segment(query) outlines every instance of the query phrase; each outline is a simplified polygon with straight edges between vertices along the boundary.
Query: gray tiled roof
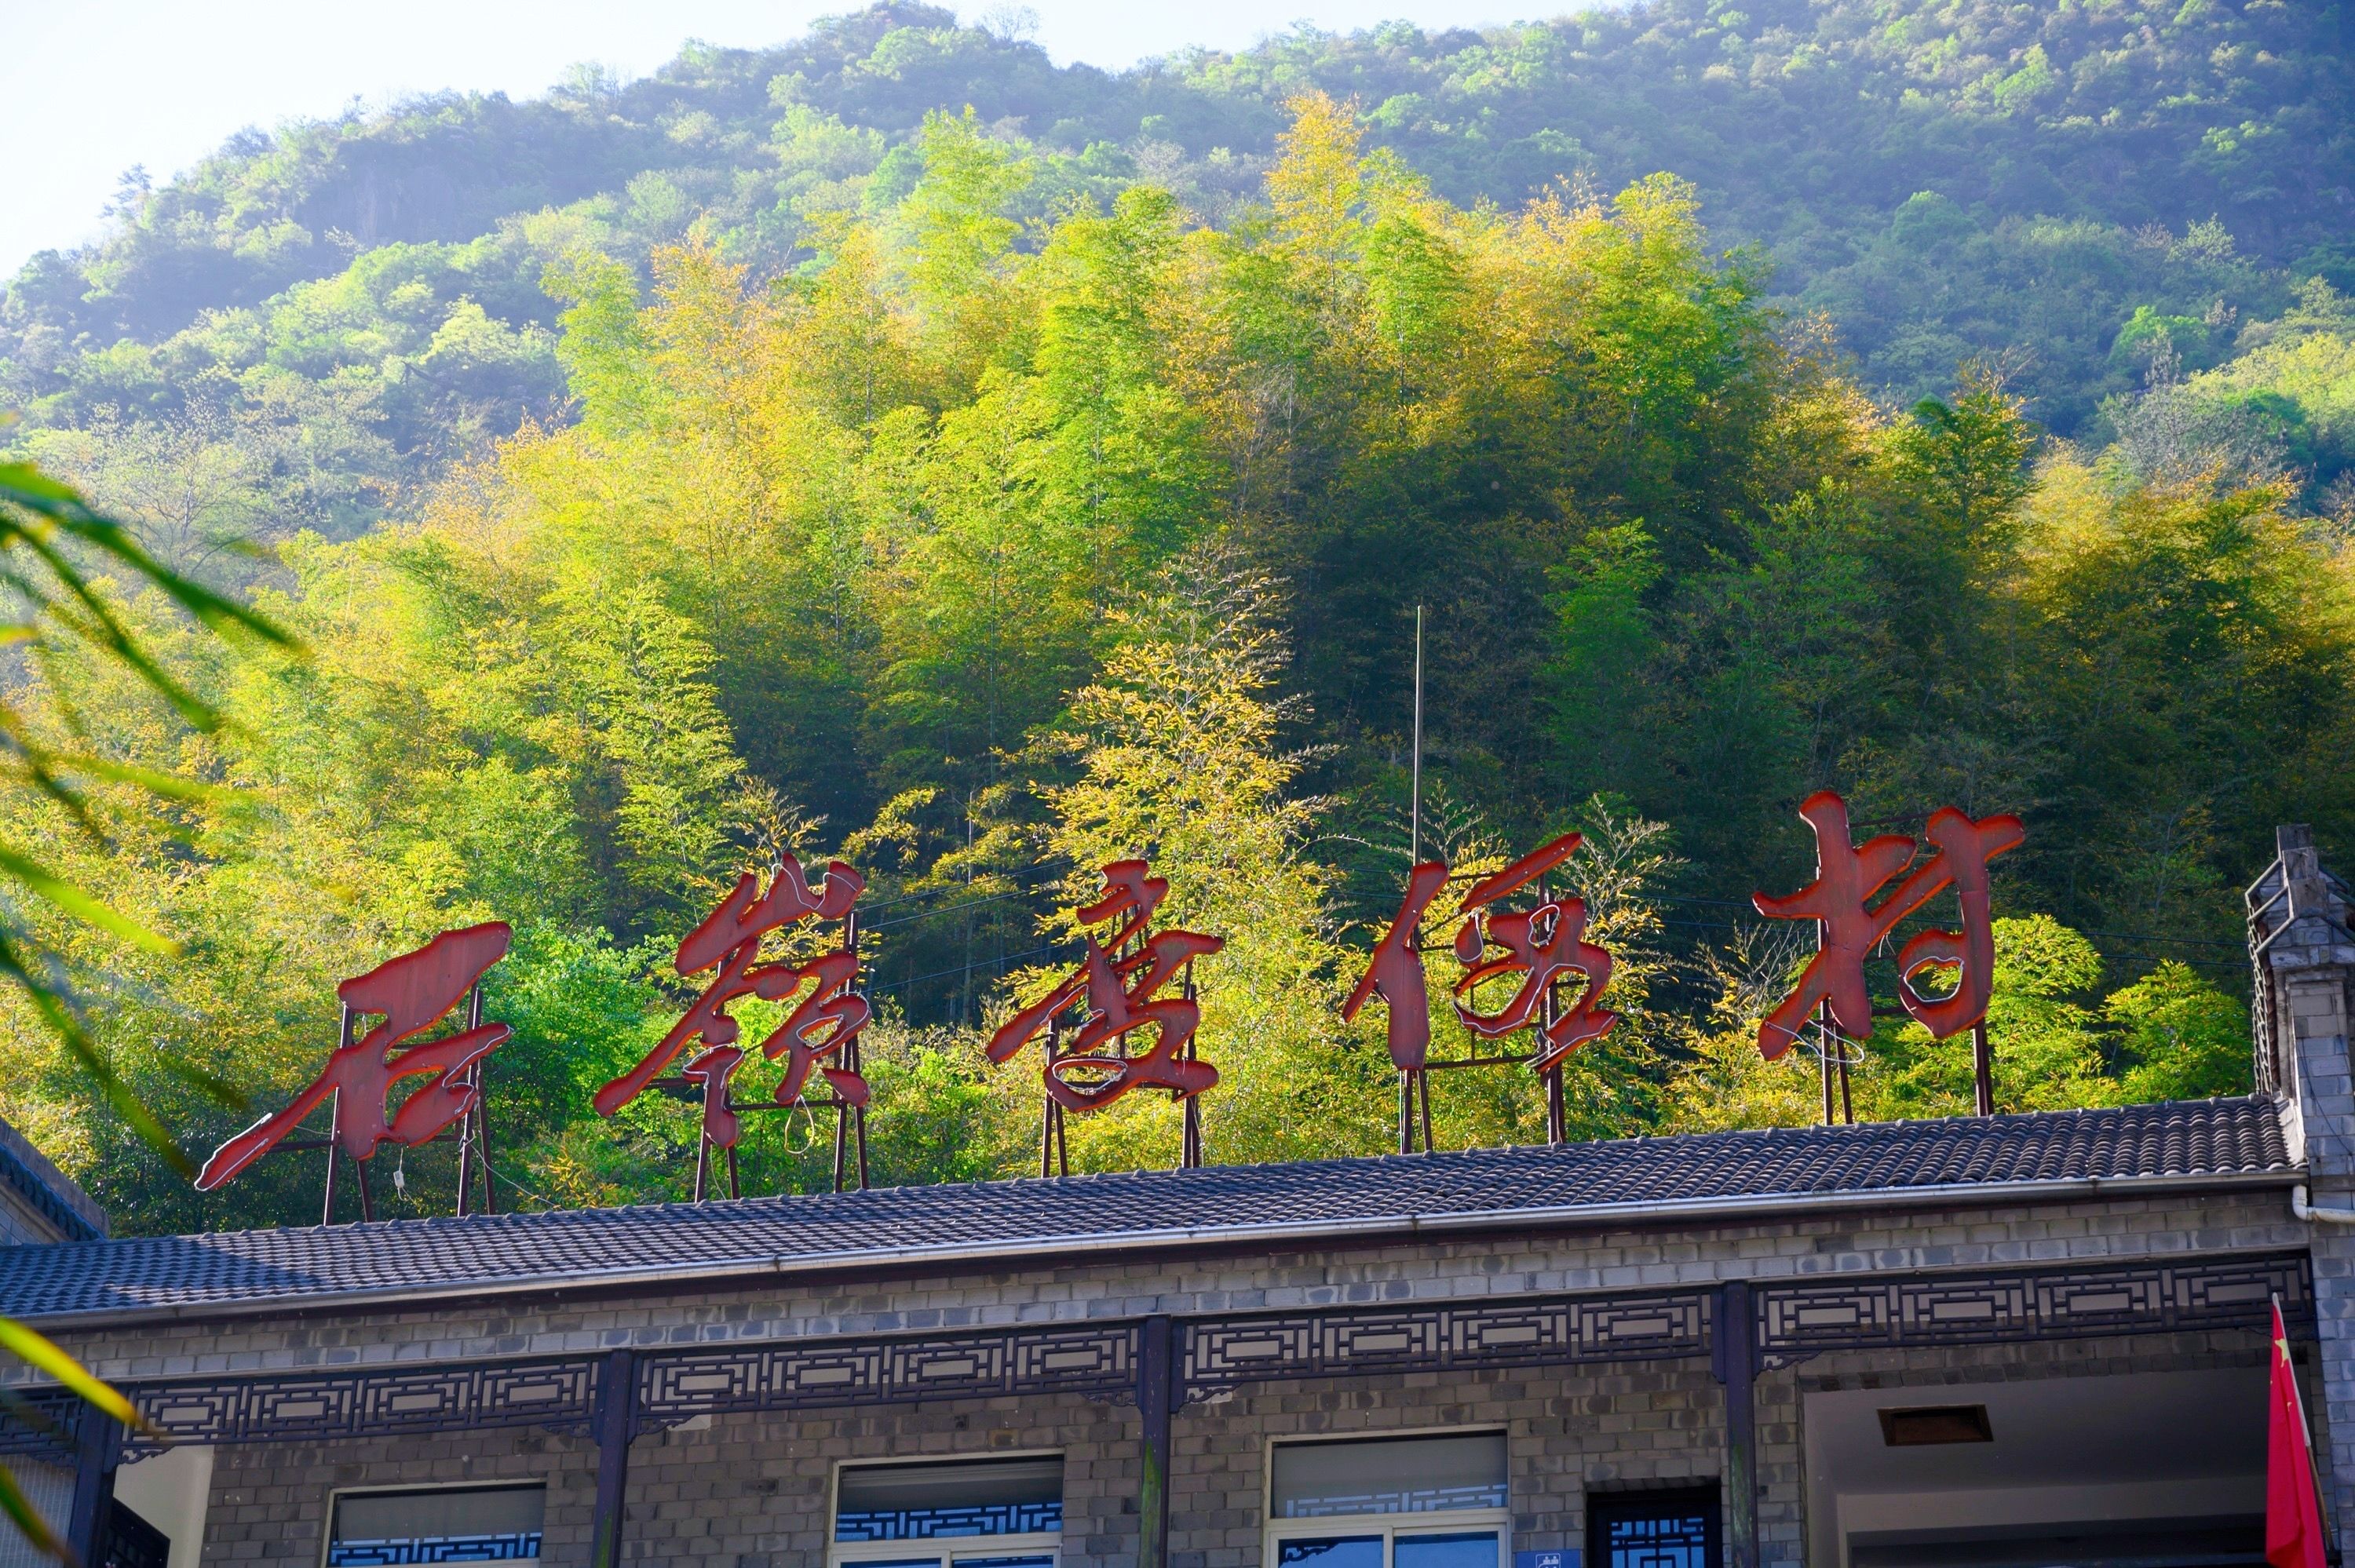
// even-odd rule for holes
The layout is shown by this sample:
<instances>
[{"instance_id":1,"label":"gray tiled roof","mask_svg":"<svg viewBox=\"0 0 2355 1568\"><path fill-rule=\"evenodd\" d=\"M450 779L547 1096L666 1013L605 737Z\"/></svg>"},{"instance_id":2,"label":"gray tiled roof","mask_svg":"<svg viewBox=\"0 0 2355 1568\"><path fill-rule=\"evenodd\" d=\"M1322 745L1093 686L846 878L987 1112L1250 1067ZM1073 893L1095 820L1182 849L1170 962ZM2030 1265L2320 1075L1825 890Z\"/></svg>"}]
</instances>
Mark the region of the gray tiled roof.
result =
<instances>
[{"instance_id":1,"label":"gray tiled roof","mask_svg":"<svg viewBox=\"0 0 2355 1568\"><path fill-rule=\"evenodd\" d=\"M2272 1103L2242 1098L2034 1115L1724 1133L1544 1147L885 1190L864 1192L143 1238L19 1249L0 1260L0 1313L32 1319L289 1307L420 1289L456 1296L494 1289L913 1264L939 1269L1134 1246L1273 1244L1518 1224L1631 1224L1765 1201L1794 1202L1936 1199L1943 1190L2085 1181L2262 1177L2292 1170Z\"/></svg>"},{"instance_id":2,"label":"gray tiled roof","mask_svg":"<svg viewBox=\"0 0 2355 1568\"><path fill-rule=\"evenodd\" d=\"M8 1123L0 1119L0 1181L26 1206L44 1218L58 1235L75 1241L97 1239L109 1234L106 1214L89 1195Z\"/></svg>"}]
</instances>

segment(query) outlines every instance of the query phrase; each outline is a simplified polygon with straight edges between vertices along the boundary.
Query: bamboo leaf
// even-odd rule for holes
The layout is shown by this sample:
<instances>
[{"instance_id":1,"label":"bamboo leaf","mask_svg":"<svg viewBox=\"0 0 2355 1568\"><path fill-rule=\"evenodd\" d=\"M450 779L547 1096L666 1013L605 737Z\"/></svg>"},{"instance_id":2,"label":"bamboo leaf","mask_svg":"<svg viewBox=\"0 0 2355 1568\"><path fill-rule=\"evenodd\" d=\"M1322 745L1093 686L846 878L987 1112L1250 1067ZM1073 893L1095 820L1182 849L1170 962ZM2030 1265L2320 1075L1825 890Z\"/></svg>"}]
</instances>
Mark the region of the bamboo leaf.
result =
<instances>
[{"instance_id":1,"label":"bamboo leaf","mask_svg":"<svg viewBox=\"0 0 2355 1568\"><path fill-rule=\"evenodd\" d=\"M56 1381L100 1411L128 1426L149 1430L149 1424L123 1394L85 1369L72 1355L33 1330L13 1319L0 1317L0 1348Z\"/></svg>"},{"instance_id":2,"label":"bamboo leaf","mask_svg":"<svg viewBox=\"0 0 2355 1568\"><path fill-rule=\"evenodd\" d=\"M84 891L16 852L0 845L0 874L16 879L27 889L78 919L119 937L148 951L167 954L178 951L178 944L121 915Z\"/></svg>"}]
</instances>

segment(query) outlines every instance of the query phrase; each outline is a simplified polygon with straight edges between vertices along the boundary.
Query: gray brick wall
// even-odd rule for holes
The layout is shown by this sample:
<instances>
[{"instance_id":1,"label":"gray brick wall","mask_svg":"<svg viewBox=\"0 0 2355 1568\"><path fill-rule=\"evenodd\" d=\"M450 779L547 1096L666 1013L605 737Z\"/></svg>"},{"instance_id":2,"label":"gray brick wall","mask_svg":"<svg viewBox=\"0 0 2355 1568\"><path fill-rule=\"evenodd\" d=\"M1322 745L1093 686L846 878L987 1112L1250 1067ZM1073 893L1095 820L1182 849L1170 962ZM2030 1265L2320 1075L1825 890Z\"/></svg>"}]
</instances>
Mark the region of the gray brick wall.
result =
<instances>
[{"instance_id":1,"label":"gray brick wall","mask_svg":"<svg viewBox=\"0 0 2355 1568\"><path fill-rule=\"evenodd\" d=\"M1392 1246L1276 1256L1181 1259L1141 1266L1108 1263L880 1282L682 1289L666 1297L584 1301L487 1298L432 1310L164 1324L124 1334L61 1333L59 1338L106 1377L131 1378L572 1353L613 1348L870 1334L1109 1319L1710 1284L1727 1278L1785 1280L1872 1271L1982 1267L2188 1255L2204 1251L2303 1247L2309 1237L2277 1191L2230 1194L1886 1213L1592 1235L1543 1234L1501 1242Z\"/></svg>"},{"instance_id":2,"label":"gray brick wall","mask_svg":"<svg viewBox=\"0 0 2355 1568\"><path fill-rule=\"evenodd\" d=\"M2355 985L2355 941L2348 930L2355 912L2340 902L2325 879L2307 829L2285 828L2278 833L2282 858L2260 883L2260 901L2286 887L2286 898L2274 903L2275 929L2260 960L2270 980L2275 1059L2282 1065L2285 1128L2292 1154L2308 1168L2312 1202L2326 1209L2355 1213L2355 1071L2350 1071L2350 985ZM2317 1447L2331 1473L2324 1489L2342 1547L2355 1536L2355 1227L2316 1224L2311 1244L2323 1363L2319 1400L2308 1393L2308 1416L2318 1428ZM2326 1427L2337 1436L2326 1443L2318 1431Z\"/></svg>"},{"instance_id":3,"label":"gray brick wall","mask_svg":"<svg viewBox=\"0 0 2355 1568\"><path fill-rule=\"evenodd\" d=\"M330 1501L339 1489L538 1479L547 1484L546 1563L586 1563L593 1512L597 1454L593 1442L527 1430L333 1443L251 1445L218 1449L205 1531L204 1563L316 1566L322 1562Z\"/></svg>"},{"instance_id":4,"label":"gray brick wall","mask_svg":"<svg viewBox=\"0 0 2355 1568\"><path fill-rule=\"evenodd\" d=\"M1484 1247L1465 1245L1002 1272L989 1277L719 1291L588 1302L480 1302L444 1312L165 1326L127 1338L66 1337L107 1375L128 1377L495 1357L645 1345L1493 1295L2071 1260L2084 1261L2301 1245L2307 1238L2278 1192L2222 1197L2021 1206L1583 1236L1536 1235ZM1267 1438L1495 1425L1509 1433L1517 1544L1531 1549L1580 1543L1588 1488L1719 1478L1722 1464L1722 1393L1703 1362L1267 1384L1178 1414L1173 1480L1173 1568L1257 1568ZM1067 1560L1073 1568L1111 1568L1135 1561L1137 1414L1133 1405L1063 1401L975 1401L781 1417L728 1417L641 1439L631 1455L632 1562L729 1564L729 1568L822 1568L830 1467L840 1459L1050 1448L1067 1454ZM495 1430L443 1438L222 1449L207 1561L315 1564L330 1492L337 1486L540 1478L549 1482L549 1563L585 1562L596 1453L587 1438ZM2079 1374L2108 1366L2198 1365L2200 1356L2263 1357L2257 1335L2237 1342L2082 1341L1875 1359L1827 1357L1766 1373L1759 1385L1760 1519L1766 1563L1798 1564L1806 1548L1802 1394L1811 1379L1870 1376L1925 1382ZM2340 1433L2355 1422L2336 1397L2317 1404Z\"/></svg>"},{"instance_id":5,"label":"gray brick wall","mask_svg":"<svg viewBox=\"0 0 2355 1568\"><path fill-rule=\"evenodd\" d=\"M1326 1380L1253 1388L1178 1414L1172 1489L1172 1568L1259 1568L1266 1463L1272 1439L1368 1436L1458 1426L1502 1428L1507 1434L1516 1550L1581 1545L1590 1491L1721 1479L1722 1393L1703 1362L1614 1369L1524 1369L1466 1377ZM1137 1415L1133 1406L1068 1398L1050 1401L997 1400L793 1416L724 1416L641 1438L632 1450L627 1561L748 1568L824 1568L832 1473L840 1461L1051 1450L1065 1455L1065 1562L1071 1568L1119 1568L1135 1559ZM550 1566L586 1563L597 1455L587 1440L539 1433L494 1432L427 1440L251 1446L221 1451L207 1540L207 1562L315 1565L332 1493L339 1487L538 1478L549 1486L546 1557ZM1806 1526L1801 1400L1806 1392L1849 1387L1904 1387L2228 1366L2261 1370L2266 1351L2258 1334L2239 1333L2146 1337L1897 1354L1828 1356L1766 1374L1759 1386L1762 1544L1766 1563L1793 1568L1805 1560Z\"/></svg>"},{"instance_id":6,"label":"gray brick wall","mask_svg":"<svg viewBox=\"0 0 2355 1568\"><path fill-rule=\"evenodd\" d=\"M2312 1202L2333 1209L2355 1211L2355 1083L2350 1083L2350 970L2326 963L2282 975L2278 991L2279 1027L2288 1033L2297 1075L2305 1158L2312 1173ZM2318 1452L2327 1457L2333 1481L2327 1488L2342 1546L2350 1542L2350 1520L2355 1520L2355 1227L2316 1224L2311 1244L2325 1373L2318 1399L2308 1393L2309 1418L2335 1434L2328 1445L2318 1437Z\"/></svg>"},{"instance_id":7,"label":"gray brick wall","mask_svg":"<svg viewBox=\"0 0 2355 1568\"><path fill-rule=\"evenodd\" d=\"M1262 1560L1269 1444L1289 1438L1375 1436L1430 1428L1501 1427L1507 1435L1514 1548L1540 1550L1581 1544L1587 1489L1717 1480L1722 1468L1722 1392L1702 1361L1594 1371L1533 1368L1470 1377L1412 1374L1402 1378L1321 1380L1246 1391L1219 1404L1188 1407L1176 1420L1172 1472L1172 1568L1257 1568Z\"/></svg>"}]
</instances>

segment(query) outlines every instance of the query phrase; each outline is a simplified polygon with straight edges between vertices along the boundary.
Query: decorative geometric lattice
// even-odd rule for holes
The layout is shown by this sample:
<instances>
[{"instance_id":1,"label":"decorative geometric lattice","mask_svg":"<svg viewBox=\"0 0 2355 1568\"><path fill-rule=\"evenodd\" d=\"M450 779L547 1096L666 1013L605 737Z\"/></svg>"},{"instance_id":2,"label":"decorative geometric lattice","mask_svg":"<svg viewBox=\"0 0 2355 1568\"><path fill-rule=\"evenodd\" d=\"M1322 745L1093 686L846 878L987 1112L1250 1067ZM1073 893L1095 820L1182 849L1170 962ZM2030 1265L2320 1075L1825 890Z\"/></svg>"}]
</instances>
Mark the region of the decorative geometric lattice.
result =
<instances>
[{"instance_id":1,"label":"decorative geometric lattice","mask_svg":"<svg viewBox=\"0 0 2355 1568\"><path fill-rule=\"evenodd\" d=\"M536 1560L541 1553L543 1533L536 1531L482 1535L447 1536L338 1542L328 1547L327 1568L377 1568L380 1565L434 1564L466 1562Z\"/></svg>"},{"instance_id":2,"label":"decorative geometric lattice","mask_svg":"<svg viewBox=\"0 0 2355 1568\"><path fill-rule=\"evenodd\" d=\"M1545 1298L1472 1305L1272 1314L1198 1320L1183 1324L1183 1390L1188 1400L1241 1384L1273 1379L1358 1375L1391 1370L1440 1371L1497 1365L1682 1358L1708 1352L1709 1293L1690 1291L1636 1296Z\"/></svg>"},{"instance_id":3,"label":"decorative geometric lattice","mask_svg":"<svg viewBox=\"0 0 2355 1568\"><path fill-rule=\"evenodd\" d=\"M1709 1515L1690 1508L1663 1507L1646 1515L1628 1515L1605 1520L1600 1528L1603 1559L1596 1568L1710 1568L1714 1561Z\"/></svg>"},{"instance_id":4,"label":"decorative geometric lattice","mask_svg":"<svg viewBox=\"0 0 2355 1568\"><path fill-rule=\"evenodd\" d=\"M1971 1274L1866 1277L1754 1287L1755 1331L1766 1365L1827 1351L2065 1339L2104 1334L2264 1327L2275 1295L2294 1325L2312 1323L2308 1259L2297 1253ZM1604 1363L1703 1356L1710 1351L1713 1290L1699 1289L1206 1318L1175 1322L1183 1398L1194 1399L1253 1382L1525 1364ZM1144 1330L1135 1321L920 1337L799 1341L640 1351L636 1361L639 1431L666 1426L699 1414L1027 1394L1134 1398ZM206 1445L339 1438L526 1425L588 1433L595 1416L604 1357L581 1357L126 1383L123 1390L169 1439ZM46 1386L0 1402L0 1451L71 1463L80 1406ZM125 1440L127 1458L157 1450L160 1441L134 1432Z\"/></svg>"},{"instance_id":5,"label":"decorative geometric lattice","mask_svg":"<svg viewBox=\"0 0 2355 1568\"><path fill-rule=\"evenodd\" d=\"M300 1375L124 1384L124 1391L153 1425L172 1441L208 1444L310 1440L525 1425L570 1425L584 1429L591 1417L601 1363L591 1358L463 1364L415 1369L359 1369ZM126 1439L126 1456L135 1457L165 1446L160 1439L133 1432Z\"/></svg>"},{"instance_id":6,"label":"decorative geometric lattice","mask_svg":"<svg viewBox=\"0 0 2355 1568\"><path fill-rule=\"evenodd\" d=\"M2312 1298L2306 1255L2290 1255L2025 1270L2000 1274L1843 1279L1818 1284L1762 1287L1757 1293L1759 1343L1773 1365L1825 1351L2065 1339L2111 1334L2265 1327L2271 1298L2280 1297L2286 1319L2295 1323L2312 1319Z\"/></svg>"},{"instance_id":7,"label":"decorative geometric lattice","mask_svg":"<svg viewBox=\"0 0 2355 1568\"><path fill-rule=\"evenodd\" d=\"M1057 1499L1049 1500L882 1510L841 1510L836 1514L835 1539L842 1543L1057 1532L1063 1527L1063 1503Z\"/></svg>"},{"instance_id":8,"label":"decorative geometric lattice","mask_svg":"<svg viewBox=\"0 0 2355 1568\"><path fill-rule=\"evenodd\" d=\"M69 1466L74 1463L77 1425L82 1406L79 1399L53 1386L0 1392L0 1454L36 1457L49 1463Z\"/></svg>"},{"instance_id":9,"label":"decorative geometric lattice","mask_svg":"<svg viewBox=\"0 0 2355 1568\"><path fill-rule=\"evenodd\" d=\"M924 1339L805 1342L650 1355L642 1362L638 1408L642 1425L649 1429L705 1414L1029 1393L1076 1393L1101 1397L1133 1395L1137 1331L1131 1323Z\"/></svg>"}]
</instances>

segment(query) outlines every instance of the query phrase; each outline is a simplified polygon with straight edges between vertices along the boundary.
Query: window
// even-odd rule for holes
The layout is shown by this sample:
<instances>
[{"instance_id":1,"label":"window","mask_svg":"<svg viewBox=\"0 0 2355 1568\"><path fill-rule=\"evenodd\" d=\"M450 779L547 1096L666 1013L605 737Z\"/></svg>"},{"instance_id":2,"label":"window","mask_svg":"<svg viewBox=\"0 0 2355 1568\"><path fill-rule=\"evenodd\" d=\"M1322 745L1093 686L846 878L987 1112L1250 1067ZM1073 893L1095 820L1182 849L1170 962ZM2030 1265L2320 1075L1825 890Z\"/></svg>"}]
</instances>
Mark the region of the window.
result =
<instances>
[{"instance_id":1,"label":"window","mask_svg":"<svg viewBox=\"0 0 2355 1568\"><path fill-rule=\"evenodd\" d=\"M1507 1448L1503 1433L1453 1433L1365 1440L1277 1444L1271 1451L1266 1568L1502 1568L1508 1523Z\"/></svg>"},{"instance_id":2,"label":"window","mask_svg":"<svg viewBox=\"0 0 2355 1568\"><path fill-rule=\"evenodd\" d=\"M118 1499L110 1503L109 1517L100 1554L101 1568L168 1568L171 1542L158 1529Z\"/></svg>"},{"instance_id":3,"label":"window","mask_svg":"<svg viewBox=\"0 0 2355 1568\"><path fill-rule=\"evenodd\" d=\"M1059 1455L910 1464L845 1466L837 1472L830 1568L1056 1568L1062 1520L1062 1459Z\"/></svg>"},{"instance_id":4,"label":"window","mask_svg":"<svg viewBox=\"0 0 2355 1568\"><path fill-rule=\"evenodd\" d=\"M545 1488L534 1483L521 1486L448 1488L342 1493L334 1499L325 1559L328 1568L372 1568L376 1565L482 1562L536 1563L539 1558L544 1523Z\"/></svg>"},{"instance_id":5,"label":"window","mask_svg":"<svg viewBox=\"0 0 2355 1568\"><path fill-rule=\"evenodd\" d=\"M1588 1494L1588 1561L1591 1568L1715 1568L1721 1560L1719 1492L1713 1485L1652 1491Z\"/></svg>"}]
</instances>

